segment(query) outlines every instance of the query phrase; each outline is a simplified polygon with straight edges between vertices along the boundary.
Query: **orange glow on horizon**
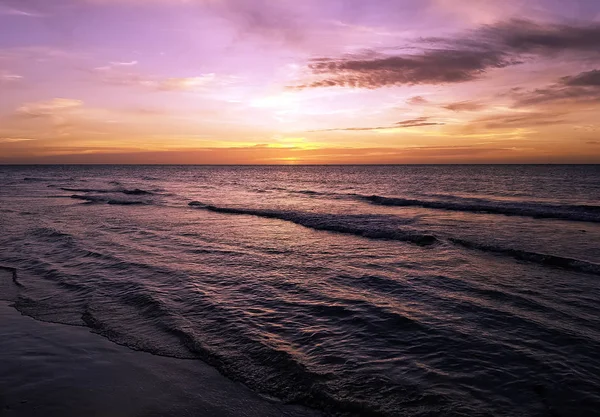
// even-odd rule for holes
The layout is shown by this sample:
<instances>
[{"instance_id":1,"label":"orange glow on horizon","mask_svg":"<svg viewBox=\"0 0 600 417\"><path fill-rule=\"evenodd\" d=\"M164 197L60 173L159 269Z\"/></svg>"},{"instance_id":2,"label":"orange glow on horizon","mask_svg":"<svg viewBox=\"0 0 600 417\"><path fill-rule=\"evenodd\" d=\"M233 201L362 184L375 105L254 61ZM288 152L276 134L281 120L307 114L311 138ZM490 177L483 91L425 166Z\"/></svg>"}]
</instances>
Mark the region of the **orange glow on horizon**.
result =
<instances>
[{"instance_id":1,"label":"orange glow on horizon","mask_svg":"<svg viewBox=\"0 0 600 417\"><path fill-rule=\"evenodd\" d=\"M341 163L600 163L600 127L597 115L600 110L600 59L594 39L600 39L600 25L591 11L542 0L534 9L517 0L506 1L500 9L494 2L484 2L476 8L464 2L432 0L434 6L415 2L367 2L361 15L310 0L302 7L291 0L282 0L286 7L240 10L225 0L218 9L201 2L154 2L60 0L56 3L23 5L23 9L0 9L0 30L10 34L0 49L0 163L196 163L200 164ZM56 27L79 27L82 37L73 43ZM161 36L148 29L162 24L166 9L171 17ZM65 12L76 5L86 11L75 16ZM261 15L261 20L248 20L245 13Z\"/></svg>"}]
</instances>

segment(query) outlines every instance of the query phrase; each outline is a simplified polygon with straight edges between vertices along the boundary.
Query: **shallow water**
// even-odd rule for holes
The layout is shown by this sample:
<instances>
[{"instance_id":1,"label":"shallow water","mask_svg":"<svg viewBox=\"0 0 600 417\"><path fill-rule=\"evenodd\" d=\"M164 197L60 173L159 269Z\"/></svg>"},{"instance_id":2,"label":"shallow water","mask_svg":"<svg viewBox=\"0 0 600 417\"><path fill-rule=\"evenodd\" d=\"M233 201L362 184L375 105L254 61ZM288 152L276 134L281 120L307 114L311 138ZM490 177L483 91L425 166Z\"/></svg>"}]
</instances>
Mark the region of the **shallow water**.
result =
<instances>
[{"instance_id":1,"label":"shallow water","mask_svg":"<svg viewBox=\"0 0 600 417\"><path fill-rule=\"evenodd\" d=\"M16 308L38 319L86 326L114 341L143 351L184 358L199 358L218 368L223 374L269 396L331 412L363 415L456 416L593 416L600 410L600 216L600 166L457 166L294 167L52 166L48 167L0 167L0 265L17 267Z\"/></svg>"},{"instance_id":2,"label":"shallow water","mask_svg":"<svg viewBox=\"0 0 600 417\"><path fill-rule=\"evenodd\" d=\"M81 327L42 322L22 315L4 301L0 301L0 404L0 416L5 417L126 417L163 417L167 416L186 417L208 416L213 417L320 417L322 413L300 406L283 404L263 398L242 385L229 380L207 365L197 360L184 360L135 351L115 344Z\"/></svg>"}]
</instances>

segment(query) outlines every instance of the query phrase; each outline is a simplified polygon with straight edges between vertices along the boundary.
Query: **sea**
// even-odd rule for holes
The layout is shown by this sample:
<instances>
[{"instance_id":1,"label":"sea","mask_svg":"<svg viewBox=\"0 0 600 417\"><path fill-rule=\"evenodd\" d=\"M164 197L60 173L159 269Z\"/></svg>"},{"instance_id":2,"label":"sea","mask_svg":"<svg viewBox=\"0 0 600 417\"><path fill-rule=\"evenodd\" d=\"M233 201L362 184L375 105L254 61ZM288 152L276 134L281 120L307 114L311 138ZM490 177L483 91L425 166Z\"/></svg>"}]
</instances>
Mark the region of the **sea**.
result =
<instances>
[{"instance_id":1,"label":"sea","mask_svg":"<svg viewBox=\"0 0 600 417\"><path fill-rule=\"evenodd\" d=\"M331 416L600 416L600 165L409 165L405 166L0 166L0 266L15 270L10 288L0 296L9 299L21 313L40 320L86 327L116 343L158 355L202 361L272 401L305 405Z\"/></svg>"}]
</instances>

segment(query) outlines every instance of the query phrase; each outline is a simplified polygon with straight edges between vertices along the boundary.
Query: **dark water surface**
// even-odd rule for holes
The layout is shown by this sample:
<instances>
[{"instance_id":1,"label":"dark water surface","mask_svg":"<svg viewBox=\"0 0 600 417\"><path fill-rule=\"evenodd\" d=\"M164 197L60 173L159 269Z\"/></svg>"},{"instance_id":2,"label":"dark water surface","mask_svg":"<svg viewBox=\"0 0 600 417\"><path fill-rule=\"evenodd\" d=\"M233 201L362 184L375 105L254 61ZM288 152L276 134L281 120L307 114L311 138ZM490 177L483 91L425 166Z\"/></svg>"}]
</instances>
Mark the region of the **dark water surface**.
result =
<instances>
[{"instance_id":1,"label":"dark water surface","mask_svg":"<svg viewBox=\"0 0 600 417\"><path fill-rule=\"evenodd\" d=\"M18 268L18 284L12 296L19 311L42 320L86 326L120 344L161 355L201 359L260 393L334 413L392 416L592 416L600 414L600 166L459 166L283 167L122 166L10 167L0 167L0 265Z\"/></svg>"}]
</instances>

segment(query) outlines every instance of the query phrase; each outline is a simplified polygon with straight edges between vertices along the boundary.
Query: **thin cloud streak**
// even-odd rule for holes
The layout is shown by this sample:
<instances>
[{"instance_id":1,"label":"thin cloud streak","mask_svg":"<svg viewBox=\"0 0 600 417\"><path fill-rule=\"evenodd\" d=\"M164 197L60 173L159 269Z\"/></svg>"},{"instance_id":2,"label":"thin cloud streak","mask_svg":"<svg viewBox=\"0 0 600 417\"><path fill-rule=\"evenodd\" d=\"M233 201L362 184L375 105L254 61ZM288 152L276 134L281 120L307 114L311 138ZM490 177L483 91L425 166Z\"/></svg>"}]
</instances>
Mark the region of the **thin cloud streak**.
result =
<instances>
[{"instance_id":1,"label":"thin cloud streak","mask_svg":"<svg viewBox=\"0 0 600 417\"><path fill-rule=\"evenodd\" d=\"M372 127L357 127L337 128L325 129L309 131L310 132L317 132L340 131L373 131L406 128L434 126L444 125L444 123L432 122L428 122L429 118L427 117L418 117L420 118L411 119L398 122L393 125L388 126Z\"/></svg>"},{"instance_id":2,"label":"thin cloud streak","mask_svg":"<svg viewBox=\"0 0 600 417\"><path fill-rule=\"evenodd\" d=\"M13 7L0 3L0 15L20 17L39 18L45 17L46 15L39 13L18 8Z\"/></svg>"},{"instance_id":3,"label":"thin cloud streak","mask_svg":"<svg viewBox=\"0 0 600 417\"><path fill-rule=\"evenodd\" d=\"M56 98L51 100L39 102L29 103L23 105L16 109L16 113L21 116L28 117L44 117L49 116L79 108L83 106L83 102L80 100L60 98Z\"/></svg>"},{"instance_id":4,"label":"thin cloud streak","mask_svg":"<svg viewBox=\"0 0 600 417\"><path fill-rule=\"evenodd\" d=\"M563 77L555 83L543 88L525 92L518 92L512 96L515 98L515 107L525 107L551 103L570 102L584 103L591 102L600 102L600 70L591 70L576 75Z\"/></svg>"},{"instance_id":5,"label":"thin cloud streak","mask_svg":"<svg viewBox=\"0 0 600 417\"><path fill-rule=\"evenodd\" d=\"M450 110L456 112L469 112L478 111L484 109L486 105L478 102L466 100L468 101L465 101L450 103L441 107L445 109Z\"/></svg>"},{"instance_id":6,"label":"thin cloud streak","mask_svg":"<svg viewBox=\"0 0 600 417\"><path fill-rule=\"evenodd\" d=\"M19 81L21 81L24 77L20 75L14 74L7 72L0 72L0 84L5 83L13 83Z\"/></svg>"},{"instance_id":7,"label":"thin cloud streak","mask_svg":"<svg viewBox=\"0 0 600 417\"><path fill-rule=\"evenodd\" d=\"M119 86L140 87L156 91L172 92L175 91L192 91L201 89L216 85L218 83L224 83L226 79L220 79L214 73L210 73L189 77L172 77L164 78L145 75L138 72L124 71L121 68L131 67L137 64L137 60L126 63L113 63L109 66L95 68L93 73L100 82L105 84Z\"/></svg>"}]
</instances>

